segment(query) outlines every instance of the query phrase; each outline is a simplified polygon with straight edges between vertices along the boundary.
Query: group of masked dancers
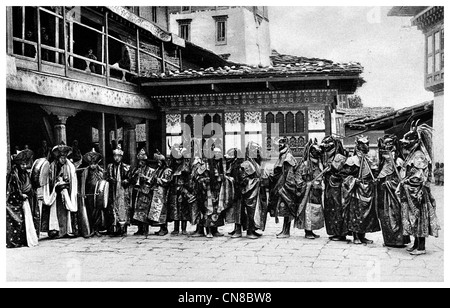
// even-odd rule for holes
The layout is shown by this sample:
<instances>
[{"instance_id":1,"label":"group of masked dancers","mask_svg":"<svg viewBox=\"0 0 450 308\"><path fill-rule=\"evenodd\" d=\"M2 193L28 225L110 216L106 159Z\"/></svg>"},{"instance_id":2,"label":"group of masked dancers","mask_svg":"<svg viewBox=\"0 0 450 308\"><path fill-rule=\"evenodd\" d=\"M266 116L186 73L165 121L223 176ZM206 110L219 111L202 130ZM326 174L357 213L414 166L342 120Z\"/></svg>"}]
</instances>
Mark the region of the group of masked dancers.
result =
<instances>
[{"instance_id":1,"label":"group of masked dancers","mask_svg":"<svg viewBox=\"0 0 450 308\"><path fill-rule=\"evenodd\" d=\"M137 155L137 166L133 168L122 161L123 152L119 145L113 152L114 161L105 170L100 166L103 156L93 150L82 156L84 168L68 159L72 149L63 143L51 149L54 159L51 163L45 158L34 161L31 172L27 166L31 150L24 150L13 156L13 167L8 177L7 200L7 247L32 246L37 245L40 232L47 232L50 238L105 236L126 236L129 224L137 225L138 229L135 234L148 236L150 227L160 227L153 235L162 236L169 234L211 238L224 235L218 229L226 223L234 225L234 230L228 234L232 238L241 238L243 234L250 239L258 239L265 228L268 217L283 218L282 231L275 236L282 239L290 236L291 226L305 231L305 238L313 240L320 236L313 232L325 227L331 241L346 241L349 235L354 244L372 244L365 234L382 231L385 246L404 247L410 243L410 235L415 241L406 249L413 255L425 254L425 237L438 235L439 226L436 215L436 204L430 190L432 173L431 128L424 124L413 123L409 132L400 140L394 135L386 135L378 140L378 158L369 155L369 139L363 136L356 138L354 152L350 153L344 149L340 140L331 136L324 138L320 144L312 140L307 143L302 158L294 157L285 138L278 138L274 145L279 149L279 155L272 169L262 167L261 147L250 141L243 154L238 148L229 149L224 156L220 148L214 148L209 159L196 155L187 155L188 150L179 145L174 145L168 158L158 152L153 155L153 166L143 148ZM187 233L187 223L196 226L195 232ZM173 230L168 230L168 222L173 222Z\"/></svg>"}]
</instances>

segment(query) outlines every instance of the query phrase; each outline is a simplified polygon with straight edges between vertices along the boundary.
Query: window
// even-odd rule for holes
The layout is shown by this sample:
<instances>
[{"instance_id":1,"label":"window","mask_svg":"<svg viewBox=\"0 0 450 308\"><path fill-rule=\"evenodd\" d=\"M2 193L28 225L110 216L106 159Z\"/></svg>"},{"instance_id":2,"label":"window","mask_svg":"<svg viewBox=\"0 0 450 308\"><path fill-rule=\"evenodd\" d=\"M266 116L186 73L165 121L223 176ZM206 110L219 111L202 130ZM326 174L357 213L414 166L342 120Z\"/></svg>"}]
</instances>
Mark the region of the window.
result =
<instances>
[{"instance_id":1,"label":"window","mask_svg":"<svg viewBox=\"0 0 450 308\"><path fill-rule=\"evenodd\" d=\"M221 45L225 44L227 43L226 39L227 29L227 20L228 16L216 16L212 18L214 18L216 23L216 44Z\"/></svg>"},{"instance_id":2,"label":"window","mask_svg":"<svg viewBox=\"0 0 450 308\"><path fill-rule=\"evenodd\" d=\"M152 7L152 22L158 23L157 22L157 7Z\"/></svg>"},{"instance_id":3,"label":"window","mask_svg":"<svg viewBox=\"0 0 450 308\"><path fill-rule=\"evenodd\" d=\"M130 11L130 12L134 13L134 14L139 16L139 7L137 6L126 6L124 7Z\"/></svg>"},{"instance_id":4,"label":"window","mask_svg":"<svg viewBox=\"0 0 450 308\"><path fill-rule=\"evenodd\" d=\"M443 44L444 36L443 28L442 30L435 31L427 35L426 43L427 45L426 49L427 51L427 67L426 74L429 75L438 72L442 71L444 67L444 42Z\"/></svg>"},{"instance_id":5,"label":"window","mask_svg":"<svg viewBox=\"0 0 450 308\"><path fill-rule=\"evenodd\" d=\"M181 12L190 12L191 11L191 7L189 6L181 6Z\"/></svg>"},{"instance_id":6,"label":"window","mask_svg":"<svg viewBox=\"0 0 450 308\"><path fill-rule=\"evenodd\" d=\"M190 26L192 19L186 19L182 20L177 20L177 21L179 24L179 36L187 41L190 41L191 37L190 36L191 29Z\"/></svg>"}]
</instances>

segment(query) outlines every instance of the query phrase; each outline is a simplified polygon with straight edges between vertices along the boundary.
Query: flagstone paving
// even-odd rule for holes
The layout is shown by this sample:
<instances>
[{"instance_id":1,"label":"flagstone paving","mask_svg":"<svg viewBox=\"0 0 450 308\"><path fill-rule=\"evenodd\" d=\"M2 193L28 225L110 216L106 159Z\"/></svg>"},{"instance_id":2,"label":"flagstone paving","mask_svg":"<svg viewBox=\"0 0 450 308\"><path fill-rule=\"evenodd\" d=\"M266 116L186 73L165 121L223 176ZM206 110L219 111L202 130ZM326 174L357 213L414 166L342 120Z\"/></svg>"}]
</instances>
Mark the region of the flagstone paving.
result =
<instances>
[{"instance_id":1,"label":"flagstone paving","mask_svg":"<svg viewBox=\"0 0 450 308\"><path fill-rule=\"evenodd\" d=\"M226 234L233 229L232 225L223 226L220 231L227 235L209 240L205 238L192 238L184 236L133 236L136 227L129 228L128 237L120 238L105 237L86 239L82 238L54 240L41 240L38 247L10 249L6 250L6 281L82 281L96 282L127 281L137 282L146 281L190 281L205 282L252 281L261 282L270 281L293 282L361 282L443 282L444 276L443 187L433 186L432 190L438 205L438 215L442 229L439 238L429 238L427 244L427 255L411 256L403 249L384 247L381 232L367 235L375 242L371 245L355 245L350 242L333 242L329 240L324 229L317 231L321 238L313 240L305 240L303 230L293 230L290 239L278 239L274 236L281 228L281 223L276 225L273 218L269 218L267 228L263 236L257 240L249 240L245 238L232 239Z\"/></svg>"}]
</instances>

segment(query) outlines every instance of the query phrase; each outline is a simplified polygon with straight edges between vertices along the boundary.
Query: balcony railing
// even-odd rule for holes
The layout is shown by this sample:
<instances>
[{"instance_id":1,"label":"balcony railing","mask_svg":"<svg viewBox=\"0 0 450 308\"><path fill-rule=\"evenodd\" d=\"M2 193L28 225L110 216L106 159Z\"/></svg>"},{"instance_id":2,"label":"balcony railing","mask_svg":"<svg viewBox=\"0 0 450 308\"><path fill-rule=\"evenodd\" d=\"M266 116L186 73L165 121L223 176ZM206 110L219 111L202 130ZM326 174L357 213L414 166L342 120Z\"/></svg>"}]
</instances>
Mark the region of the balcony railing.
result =
<instances>
[{"instance_id":1,"label":"balcony railing","mask_svg":"<svg viewBox=\"0 0 450 308\"><path fill-rule=\"evenodd\" d=\"M18 59L17 66L25 68L106 85L129 90L136 88L136 78L146 71L158 73L164 72L167 66L180 70L180 62L175 63L165 50L164 42L160 41L146 33L136 26L125 26L118 22L117 15L113 20L106 9L102 12L88 7L71 7L67 9L63 7L7 7L8 29L7 37L8 41L7 52ZM90 54L87 49L98 49ZM180 59L178 52L174 58Z\"/></svg>"}]
</instances>

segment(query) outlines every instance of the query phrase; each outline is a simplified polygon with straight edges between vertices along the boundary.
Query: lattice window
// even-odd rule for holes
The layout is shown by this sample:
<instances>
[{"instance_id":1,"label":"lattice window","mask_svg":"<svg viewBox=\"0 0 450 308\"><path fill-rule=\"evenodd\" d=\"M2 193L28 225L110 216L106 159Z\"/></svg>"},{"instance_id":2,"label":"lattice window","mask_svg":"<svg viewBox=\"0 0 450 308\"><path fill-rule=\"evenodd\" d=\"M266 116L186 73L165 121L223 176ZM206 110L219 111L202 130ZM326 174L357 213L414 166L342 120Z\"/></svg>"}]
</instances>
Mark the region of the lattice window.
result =
<instances>
[{"instance_id":1,"label":"lattice window","mask_svg":"<svg viewBox=\"0 0 450 308\"><path fill-rule=\"evenodd\" d=\"M292 112L288 112L286 115L286 133L294 133L294 116Z\"/></svg>"},{"instance_id":2,"label":"lattice window","mask_svg":"<svg viewBox=\"0 0 450 308\"><path fill-rule=\"evenodd\" d=\"M282 112L278 112L276 116L276 123L279 123L279 133L285 133L285 131L284 126L285 128L284 121L284 114Z\"/></svg>"},{"instance_id":3,"label":"lattice window","mask_svg":"<svg viewBox=\"0 0 450 308\"><path fill-rule=\"evenodd\" d=\"M298 133L303 133L305 130L305 119L304 115L302 111L298 111L295 115L295 131Z\"/></svg>"},{"instance_id":4,"label":"lattice window","mask_svg":"<svg viewBox=\"0 0 450 308\"><path fill-rule=\"evenodd\" d=\"M273 122L274 124L275 120L273 113L270 112L266 114L267 133L267 135L270 135L271 133L271 126Z\"/></svg>"}]
</instances>

